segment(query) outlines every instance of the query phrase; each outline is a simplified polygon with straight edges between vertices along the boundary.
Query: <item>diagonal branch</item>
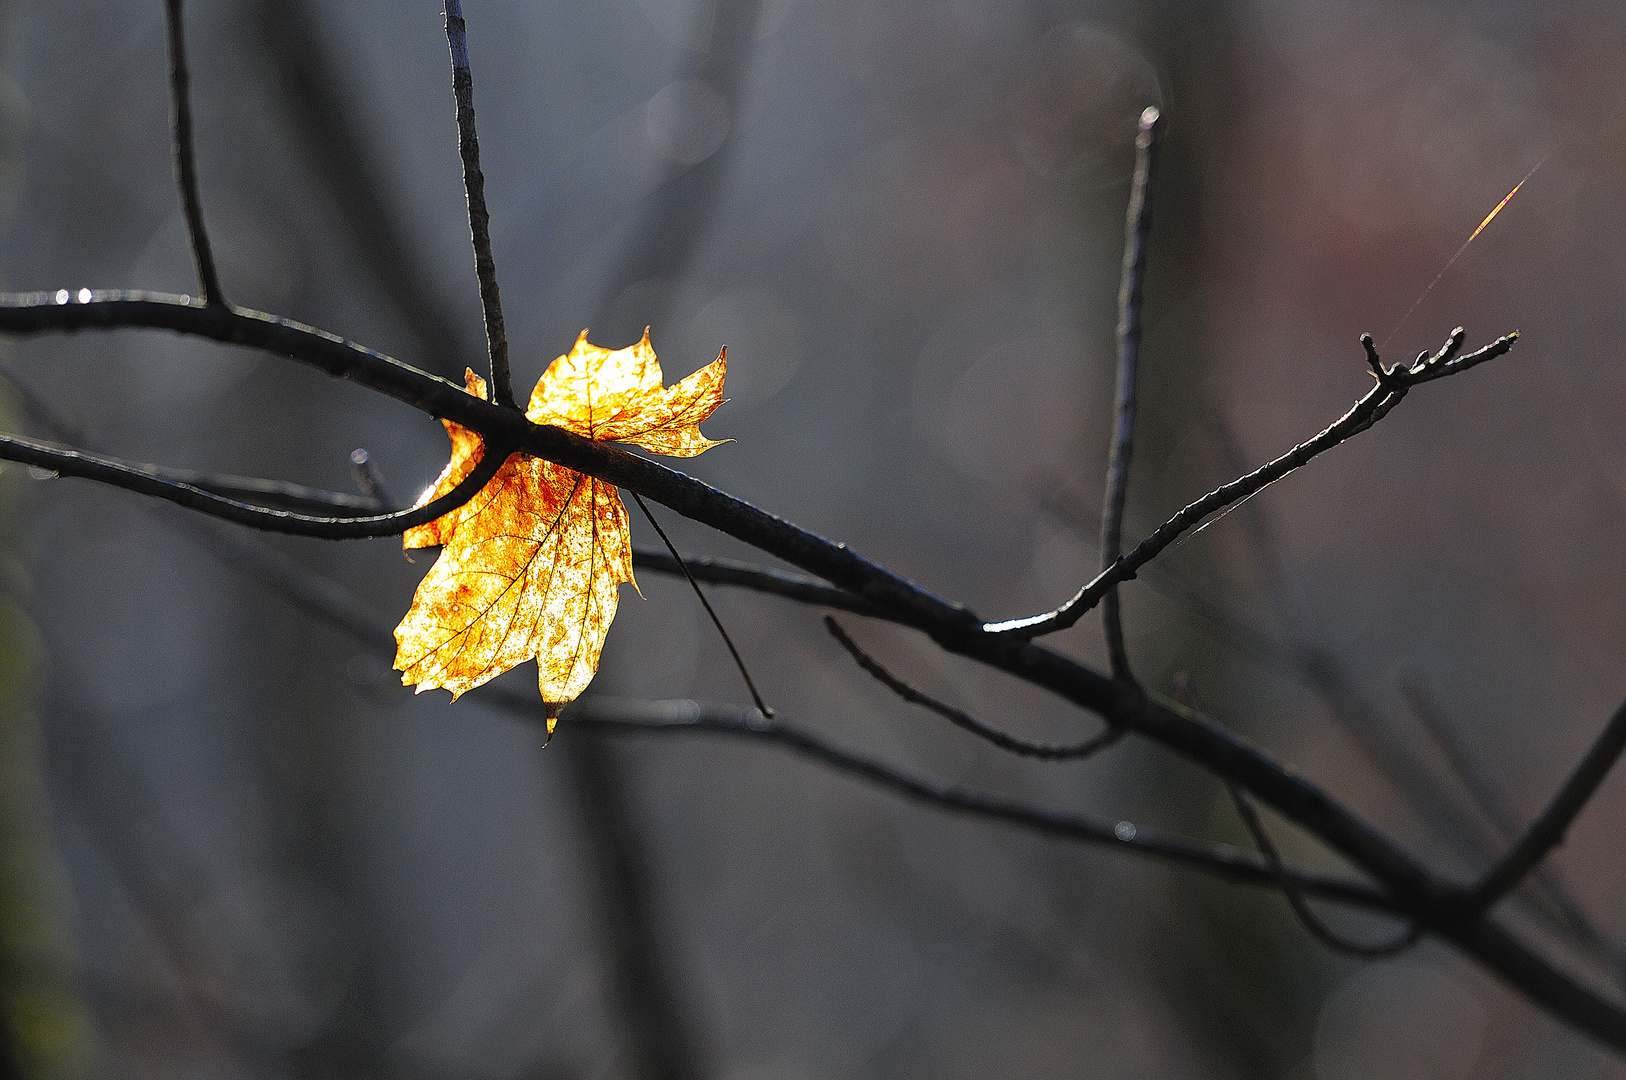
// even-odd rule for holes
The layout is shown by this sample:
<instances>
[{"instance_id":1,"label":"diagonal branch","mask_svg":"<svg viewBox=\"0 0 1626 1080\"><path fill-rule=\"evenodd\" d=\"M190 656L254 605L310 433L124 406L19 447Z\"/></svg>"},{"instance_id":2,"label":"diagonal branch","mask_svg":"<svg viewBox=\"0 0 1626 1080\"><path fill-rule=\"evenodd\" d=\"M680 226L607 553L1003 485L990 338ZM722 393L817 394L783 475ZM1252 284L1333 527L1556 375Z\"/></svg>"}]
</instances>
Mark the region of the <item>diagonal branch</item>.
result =
<instances>
[{"instance_id":1,"label":"diagonal branch","mask_svg":"<svg viewBox=\"0 0 1626 1080\"><path fill-rule=\"evenodd\" d=\"M606 443L591 441L561 430L529 424L521 414L480 399L451 384L368 349L287 320L253 312L211 309L175 297L94 293L87 303L70 303L67 293L0 297L0 329L26 333L131 326L171 329L280 354L367 386L480 433L495 444L506 445L630 489L808 571L876 606L888 619L923 630L948 649L1012 673L1108 720L1151 737L1248 789L1398 891L1412 895L1434 889L1428 874L1400 849L1306 779L1194 713L1154 701L1136 687L1113 680L1073 660L1010 637L977 632L979 623L970 610L937 596L854 552L676 471Z\"/></svg>"},{"instance_id":2,"label":"diagonal branch","mask_svg":"<svg viewBox=\"0 0 1626 1080\"><path fill-rule=\"evenodd\" d=\"M212 306L225 306L226 302L221 287L202 213L193 142L193 127L190 103L190 80L186 57L183 18L183 0L166 0L166 22L170 64L171 111L174 160L188 236L199 278L203 302Z\"/></svg>"},{"instance_id":3,"label":"diagonal branch","mask_svg":"<svg viewBox=\"0 0 1626 1080\"><path fill-rule=\"evenodd\" d=\"M489 232L489 216L484 193L484 178L480 163L473 102L472 77L467 47L466 24L462 14L460 0L445 0L445 27L450 51L459 143L471 234L489 352L491 381L494 403L509 408L515 407L509 367L508 347Z\"/></svg>"},{"instance_id":4,"label":"diagonal branch","mask_svg":"<svg viewBox=\"0 0 1626 1080\"><path fill-rule=\"evenodd\" d=\"M1474 889L1467 900L1469 911L1486 911L1509 892L1561 842L1570 825L1585 806L1626 747L1626 704L1622 704L1612 716L1605 728L1549 805L1501 860Z\"/></svg>"},{"instance_id":5,"label":"diagonal branch","mask_svg":"<svg viewBox=\"0 0 1626 1080\"><path fill-rule=\"evenodd\" d=\"M376 352L293 322L257 313L209 308L176 297L93 293L88 303L74 303L63 293L0 297L0 330L25 333L134 326L170 329L284 355L339 377L345 377L476 431L495 444L508 445L644 495L818 576L874 605L887 619L925 631L944 648L998 668L1172 749L1220 777L1247 789L1374 877L1402 904L1433 909L1456 899L1455 888L1438 880L1410 855L1303 776L1199 714L1150 697L1138 688L1012 635L982 633L974 614L839 545L680 473L616 447L527 422L520 413L474 397L462 389ZM1497 939L1486 946L1483 927L1451 923L1440 930L1476 948L1495 948L1513 983L1557 1013L1615 1045L1626 1046L1626 1013L1597 999L1516 944ZM1512 339L1504 339L1481 354L1505 352ZM1379 413L1380 400L1364 414L1363 423ZM1353 423L1340 422L1340 438L1352 433Z\"/></svg>"},{"instance_id":6,"label":"diagonal branch","mask_svg":"<svg viewBox=\"0 0 1626 1080\"><path fill-rule=\"evenodd\" d=\"M825 616L823 621L827 630L861 668L907 703L919 705L947 719L959 727L1009 752L1042 760L1076 760L1088 757L1120 740L1124 733L1122 729L1109 727L1106 731L1082 743L1063 745L1038 743L1018 738L975 717L928 695L895 676L856 644L833 617Z\"/></svg>"},{"instance_id":7,"label":"diagonal branch","mask_svg":"<svg viewBox=\"0 0 1626 1080\"><path fill-rule=\"evenodd\" d=\"M1114 433L1109 459L1103 514L1100 553L1103 571L1121 555L1121 533L1130 471L1137 404L1138 362L1142 328L1141 316L1147 247L1151 223L1151 194L1161 122L1159 109L1149 106L1142 114L1136 143L1137 159L1127 212L1125 246L1119 295L1118 358ZM1117 678L1133 679L1123 633L1119 595L1115 586L1104 595L1103 622L1112 675Z\"/></svg>"},{"instance_id":8,"label":"diagonal branch","mask_svg":"<svg viewBox=\"0 0 1626 1080\"><path fill-rule=\"evenodd\" d=\"M743 710L713 710L685 703L617 707L618 719L597 715L601 702L577 701L571 719L641 732L698 732L772 742L835 769L864 778L923 804L1075 841L1103 845L1188 866L1230 881L1263 885L1273 882L1264 860L1236 853L1228 848L1159 837L1122 822L1112 828L1074 816L1017 805L920 780L822 742L817 737L780 724L767 725L759 715ZM1535 953L1483 914L1468 916L1424 895L1428 931L1458 946L1541 1007L1613 1047L1626 1049L1626 1012ZM195 538L209 554L253 577L301 609L363 645L387 656L394 646L390 634L349 593L247 534L226 530L158 504L161 518ZM833 600L845 595L829 586L722 560L690 560L704 580L714 567L721 583L764 586L764 591L815 603L810 590L825 589ZM1364 884L1289 869L1293 881L1304 894L1396 914L1415 914L1413 906ZM1136 728L1168 746L1198 748L1190 757L1214 762L1224 755L1199 749L1195 737L1230 738L1196 716L1182 734L1178 715L1169 729L1168 707L1146 701L1151 721ZM1008 659L981 658L1045 687L1061 681L1040 669L1045 659L1071 664L1030 643L1001 645ZM493 685L481 697L494 706L534 719L543 715L540 703ZM1267 757L1238 743L1236 753L1257 755L1260 769L1274 766ZM1293 802L1270 781L1272 805ZM1114 688L1112 681L1097 676L1102 693ZM1325 840L1338 829L1310 828ZM1287 815L1303 825L1302 805ZM1223 775L1246 769L1210 766ZM1313 786L1303 785L1300 796L1312 796ZM1347 851L1350 846L1333 839L1333 847Z\"/></svg>"},{"instance_id":9,"label":"diagonal branch","mask_svg":"<svg viewBox=\"0 0 1626 1080\"><path fill-rule=\"evenodd\" d=\"M1118 583L1135 578L1137 572L1183 534L1210 515L1246 499L1308 463L1312 459L1372 426L1401 400L1412 385L1460 372L1508 352L1518 337L1517 332L1502 337L1468 356L1453 359L1461 345L1462 331L1458 328L1440 351L1407 367L1398 365L1379 374L1377 384L1346 413L1318 435L1249 474L1224 485L1183 508L1127 554L1119 558L1059 608L1045 614L983 625L983 632L1025 640L1071 627ZM1370 360L1377 358L1368 334L1362 337Z\"/></svg>"}]
</instances>

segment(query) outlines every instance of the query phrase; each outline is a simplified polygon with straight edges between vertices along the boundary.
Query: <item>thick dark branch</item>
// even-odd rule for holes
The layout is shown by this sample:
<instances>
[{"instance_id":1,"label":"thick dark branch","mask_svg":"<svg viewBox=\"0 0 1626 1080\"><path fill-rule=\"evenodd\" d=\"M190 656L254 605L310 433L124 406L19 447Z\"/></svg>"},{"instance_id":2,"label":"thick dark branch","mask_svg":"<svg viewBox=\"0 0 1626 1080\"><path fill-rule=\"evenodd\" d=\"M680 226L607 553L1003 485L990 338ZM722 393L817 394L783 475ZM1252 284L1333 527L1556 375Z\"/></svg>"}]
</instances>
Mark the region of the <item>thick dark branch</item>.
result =
<instances>
[{"instance_id":1,"label":"thick dark branch","mask_svg":"<svg viewBox=\"0 0 1626 1080\"><path fill-rule=\"evenodd\" d=\"M81 304L72 293L0 294L0 332L32 333L139 327L170 330L279 354L386 394L434 416L451 419L494 440L635 491L828 580L889 611L888 617L911 625L970 631L979 623L974 614L923 589L850 550L671 469L605 442L594 442L562 430L529 424L516 410L504 409L470 395L462 388L360 345L289 320L253 311L208 308L179 296L134 292L97 292Z\"/></svg>"},{"instance_id":2,"label":"thick dark branch","mask_svg":"<svg viewBox=\"0 0 1626 1080\"><path fill-rule=\"evenodd\" d=\"M1468 902L1471 910L1477 912L1487 910L1510 891L1561 842L1570 825L1585 806L1626 747L1626 703L1613 714L1603 731L1550 804L1504 857L1473 891Z\"/></svg>"},{"instance_id":3,"label":"thick dark branch","mask_svg":"<svg viewBox=\"0 0 1626 1080\"><path fill-rule=\"evenodd\" d=\"M1506 353L1517 339L1517 333L1506 335L1468 356L1451 361L1462 340L1460 327L1440 351L1407 368L1399 365L1380 376L1376 385L1336 422L1311 439L1247 475L1226 484L1183 508L1124 556L1119 558L1062 606L1042 615L983 625L983 632L1026 639L1068 628L1101 600L1119 582L1133 579L1140 568L1153 559L1183 534L1212 514L1249 497L1376 423L1403 398L1411 385L1459 372Z\"/></svg>"},{"instance_id":4,"label":"thick dark branch","mask_svg":"<svg viewBox=\"0 0 1626 1080\"><path fill-rule=\"evenodd\" d=\"M1347 940L1327 927L1309 906L1300 888L1287 872L1279 852L1247 794L1235 785L1230 785L1229 789L1240 817L1253 838L1292 910L1309 933L1327 947L1341 954L1370 959L1394 955L1414 945L1422 936L1422 925L1415 921L1392 943L1368 944Z\"/></svg>"},{"instance_id":5,"label":"thick dark branch","mask_svg":"<svg viewBox=\"0 0 1626 1080\"><path fill-rule=\"evenodd\" d=\"M1101 563L1104 571L1120 556L1122 523L1130 474L1137 403L1138 363L1142 326L1141 318L1147 247L1151 223L1151 197L1161 120L1158 108L1149 106L1142 114L1137 142L1137 160L1127 212L1125 245L1119 294L1118 355L1114 434L1110 452L1102 518ZM1104 597L1103 623L1112 674L1118 678L1133 679L1123 633L1118 589L1110 588Z\"/></svg>"},{"instance_id":6,"label":"thick dark branch","mask_svg":"<svg viewBox=\"0 0 1626 1080\"><path fill-rule=\"evenodd\" d=\"M81 450L60 447L17 436L0 434L0 459L17 461L65 475L90 479L171 502L203 514L273 532L329 539L356 539L397 534L446 514L474 498L500 467L506 455L490 452L454 489L420 508L365 516L316 516L244 503L187 482L173 479L163 470Z\"/></svg>"},{"instance_id":7,"label":"thick dark branch","mask_svg":"<svg viewBox=\"0 0 1626 1080\"><path fill-rule=\"evenodd\" d=\"M195 163L192 116L190 105L190 81L186 58L183 18L183 0L166 0L166 20L170 61L171 111L174 160L189 240L200 282L202 298L206 304L217 306L225 305L202 212Z\"/></svg>"},{"instance_id":8,"label":"thick dark branch","mask_svg":"<svg viewBox=\"0 0 1626 1080\"><path fill-rule=\"evenodd\" d=\"M563 723L590 725L614 732L714 734L772 743L915 800L951 812L1018 825L1040 833L1174 862L1237 883L1271 886L1276 882L1263 860L1228 848L1164 835L1124 822L1112 824L1034 807L916 777L839 748L812 733L784 722L767 720L753 710L701 704L692 701L634 702L587 696L570 706ZM1364 884L1297 870L1287 870L1296 887L1310 894L1374 911L1397 912L1394 901ZM505 708L541 717L541 704L490 693Z\"/></svg>"},{"instance_id":9,"label":"thick dark branch","mask_svg":"<svg viewBox=\"0 0 1626 1080\"><path fill-rule=\"evenodd\" d=\"M509 368L508 347L489 232L489 216L484 193L484 178L480 163L473 102L472 77L467 47L466 24L462 15L460 0L445 0L445 26L450 51L459 145L473 247L489 352L493 400L500 406L513 407L515 403Z\"/></svg>"},{"instance_id":10,"label":"thick dark branch","mask_svg":"<svg viewBox=\"0 0 1626 1080\"><path fill-rule=\"evenodd\" d=\"M1037 743L1015 737L959 709L938 700L896 677L856 644L833 617L825 616L823 621L828 631L861 668L907 703L919 705L943 717L959 727L1009 752L1043 760L1073 760L1085 758L1116 743L1123 735L1123 729L1111 728L1082 743L1064 745Z\"/></svg>"}]
</instances>

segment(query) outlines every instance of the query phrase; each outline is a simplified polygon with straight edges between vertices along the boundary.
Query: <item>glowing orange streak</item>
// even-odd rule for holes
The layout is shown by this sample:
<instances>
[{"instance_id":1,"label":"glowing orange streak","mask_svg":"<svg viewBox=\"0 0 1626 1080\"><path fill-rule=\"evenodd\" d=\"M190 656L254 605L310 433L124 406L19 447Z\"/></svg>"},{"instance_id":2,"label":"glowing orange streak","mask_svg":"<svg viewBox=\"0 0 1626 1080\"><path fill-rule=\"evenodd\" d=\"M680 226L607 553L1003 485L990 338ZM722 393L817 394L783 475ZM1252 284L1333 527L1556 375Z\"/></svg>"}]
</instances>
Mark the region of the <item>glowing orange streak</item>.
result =
<instances>
[{"instance_id":1,"label":"glowing orange streak","mask_svg":"<svg viewBox=\"0 0 1626 1080\"><path fill-rule=\"evenodd\" d=\"M1556 143L1492 210L1471 234L1422 293L1406 314L1384 340L1380 348L1385 348L1395 335L1472 243L1508 204L1524 185L1545 163L1557 148Z\"/></svg>"}]
</instances>

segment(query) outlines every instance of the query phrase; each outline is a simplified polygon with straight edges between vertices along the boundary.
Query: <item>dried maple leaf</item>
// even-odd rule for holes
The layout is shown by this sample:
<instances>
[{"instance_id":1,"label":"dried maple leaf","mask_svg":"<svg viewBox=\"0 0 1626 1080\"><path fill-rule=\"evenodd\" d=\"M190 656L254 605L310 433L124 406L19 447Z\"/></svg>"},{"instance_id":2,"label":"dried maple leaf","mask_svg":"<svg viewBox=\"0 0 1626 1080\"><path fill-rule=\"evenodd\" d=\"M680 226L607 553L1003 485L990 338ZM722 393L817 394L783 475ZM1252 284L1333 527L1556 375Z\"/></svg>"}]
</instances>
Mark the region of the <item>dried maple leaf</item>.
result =
<instances>
[{"instance_id":1,"label":"dried maple leaf","mask_svg":"<svg viewBox=\"0 0 1626 1080\"><path fill-rule=\"evenodd\" d=\"M469 503L403 535L404 548L441 546L443 551L418 588L412 606L395 632L398 648L395 666L418 691L442 686L458 696L526 660L536 657L550 734L559 708L583 692L595 673L604 639L617 607L619 584L633 581L630 536L625 510L615 486L536 457L515 453ZM661 370L646 331L640 343L614 352L589 344L584 330L571 352L556 359L538 382L525 415L535 423L557 426L594 440L630 442L663 454L692 457L717 444L701 435L697 425L721 405L727 354L671 387L663 387ZM420 506L452 489L478 464L485 449L481 436L453 422L443 421L452 441L452 457L438 481L417 501ZM469 392L485 399L485 382L471 371L465 375Z\"/></svg>"}]
</instances>

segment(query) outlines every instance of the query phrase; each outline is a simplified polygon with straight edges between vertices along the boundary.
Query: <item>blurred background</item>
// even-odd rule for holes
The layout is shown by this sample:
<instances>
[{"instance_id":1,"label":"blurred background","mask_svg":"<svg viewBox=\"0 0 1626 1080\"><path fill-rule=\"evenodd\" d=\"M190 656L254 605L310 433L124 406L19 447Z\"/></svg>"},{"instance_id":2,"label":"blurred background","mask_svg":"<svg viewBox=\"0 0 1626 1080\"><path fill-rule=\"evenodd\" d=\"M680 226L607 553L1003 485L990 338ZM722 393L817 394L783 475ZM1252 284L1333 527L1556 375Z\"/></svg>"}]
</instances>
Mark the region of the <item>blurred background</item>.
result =
<instances>
[{"instance_id":1,"label":"blurred background","mask_svg":"<svg viewBox=\"0 0 1626 1080\"><path fill-rule=\"evenodd\" d=\"M585 325L603 346L629 345L645 325L673 380L729 349L731 401L705 427L729 442L684 467L999 619L1054 606L1096 565L1124 213L1138 113L1158 103L1168 119L1147 290L1142 419L1126 536L1135 539L1191 498L1320 430L1370 385L1357 334L1406 359L1465 324L1470 348L1515 328L1524 336L1509 358L1415 393L1383 423L1179 546L1124 595L1132 659L1160 693L1186 675L1207 711L1298 766L1432 864L1467 876L1541 806L1626 691L1626 370L1616 356L1626 325L1626 16L1617 4L1063 3L1046 0L467 0L480 135L517 384L522 393ZM672 736L603 739L563 721L554 741L474 694L412 696L378 655L291 604L270 567L336 582L383 628L399 620L423 571L391 540L338 544L217 529L132 495L0 467L0 974L9 1076L426 1078L1221 1077L1610 1077L1626 1068L1439 944L1365 965L1332 957L1298 926L1280 897L910 805L767 747ZM439 6L427 0L243 0L192 6L189 27L203 201L230 300L312 323L453 379L483 355ZM157 0L6 2L0 100L3 287L196 289L171 174L162 4ZM411 498L446 461L442 429L406 408L274 358L161 334L122 331L8 345L0 421L144 460L354 490L348 454L365 446L398 496ZM1132 740L1084 764L1024 764L900 703L854 667L807 609L721 588L712 595L770 701L790 719L904 770L1052 807L1246 844L1224 789L1176 758ZM1505 907L1516 927L1593 983L1626 994L1626 783L1607 782L1544 874ZM643 573L611 633L595 694L744 702L725 652L682 582ZM897 628L851 619L847 629L895 672L991 721L1036 738L1079 737L1095 721ZM1413 303L1495 203L1547 154L1544 166L1408 317ZM665 513L683 551L749 557L739 544ZM1053 646L1103 664L1097 622L1087 619ZM1337 861L1274 821L1291 856L1332 870ZM1333 915L1345 932L1375 940L1392 928Z\"/></svg>"}]
</instances>

